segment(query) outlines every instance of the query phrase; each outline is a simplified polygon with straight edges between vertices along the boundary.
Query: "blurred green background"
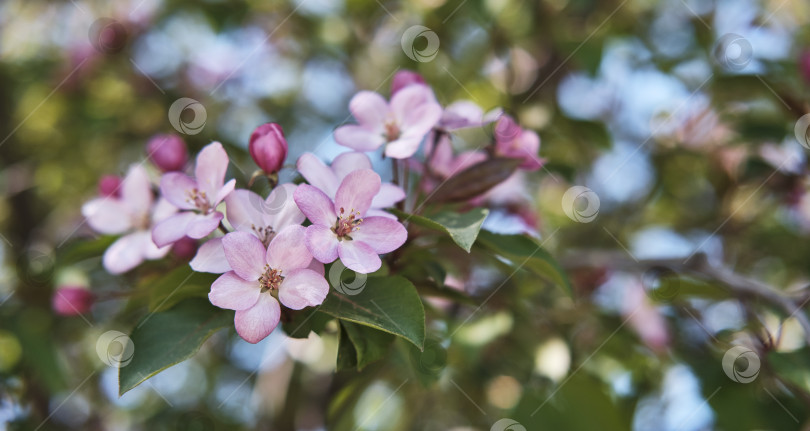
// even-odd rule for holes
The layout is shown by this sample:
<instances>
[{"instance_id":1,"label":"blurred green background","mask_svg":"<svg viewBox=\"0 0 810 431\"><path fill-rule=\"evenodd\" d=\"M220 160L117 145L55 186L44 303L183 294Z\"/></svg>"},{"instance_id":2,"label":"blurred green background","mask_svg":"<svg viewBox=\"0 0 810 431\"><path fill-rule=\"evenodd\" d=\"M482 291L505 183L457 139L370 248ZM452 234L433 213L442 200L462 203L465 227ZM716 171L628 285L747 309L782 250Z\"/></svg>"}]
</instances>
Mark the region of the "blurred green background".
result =
<instances>
[{"instance_id":1,"label":"blurred green background","mask_svg":"<svg viewBox=\"0 0 810 431\"><path fill-rule=\"evenodd\" d=\"M797 136L794 125L808 110L810 90L810 4L803 0L428 0L405 2L378 0L220 1L5 1L0 4L0 228L3 266L0 275L0 429L160 429L520 430L673 430L808 429L810 406L810 349L795 314L711 271L680 266L689 257L766 285L799 307L809 298L810 222L806 161L807 124ZM104 275L97 260L60 265L63 250L94 236L81 219L81 204L92 197L101 174L123 174L129 164L145 159L144 144L155 133L175 132L166 114L173 101L186 96L204 105L207 119L201 133L182 136L194 151L213 140L224 142L233 160L231 174L242 180L255 169L245 150L253 127L268 121L281 123L290 143L289 165L306 150L328 159L342 151L331 138L333 128L350 121L347 101L362 88L388 95L391 77L402 68L422 73L442 104L469 98L486 109L501 106L541 136L545 169L518 177L518 193L492 196L488 230L521 231L516 214L534 222L538 239L567 268L574 283L574 297L540 285L529 273L495 271L503 263L489 256L474 256L462 284L474 305L428 302L428 346L421 354L398 339L385 359L362 370L334 372L337 345L336 326L306 340L287 339L279 330L254 347L225 330L215 335L193 359L170 369L119 398L116 371L99 361L94 343L105 330L129 330L139 316L115 296L132 294L137 279ZM101 299L88 316L67 318L51 313L52 289L64 283L89 283ZM598 219L579 224L562 210L563 193L573 185L586 185L600 197ZM748 384L735 381L722 368L724 353L737 344L750 347L760 361L757 378ZM441 45L434 53L426 36L403 42L405 31L420 24L436 35ZM446 259L465 263L466 257L448 249ZM672 262L674 274L655 268ZM475 147L475 136L456 143Z\"/></svg>"}]
</instances>

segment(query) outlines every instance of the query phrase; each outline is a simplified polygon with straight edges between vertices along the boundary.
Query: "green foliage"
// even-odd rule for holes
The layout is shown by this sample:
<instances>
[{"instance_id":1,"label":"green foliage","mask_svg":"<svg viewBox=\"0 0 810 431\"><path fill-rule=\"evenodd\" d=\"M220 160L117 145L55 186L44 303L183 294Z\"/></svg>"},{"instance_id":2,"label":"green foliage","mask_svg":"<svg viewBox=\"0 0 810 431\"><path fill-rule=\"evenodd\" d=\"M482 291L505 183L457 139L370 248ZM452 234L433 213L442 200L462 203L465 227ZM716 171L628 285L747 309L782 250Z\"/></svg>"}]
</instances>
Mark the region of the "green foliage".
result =
<instances>
[{"instance_id":1,"label":"green foliage","mask_svg":"<svg viewBox=\"0 0 810 431\"><path fill-rule=\"evenodd\" d=\"M119 393L122 395L161 371L193 356L214 332L233 325L233 312L218 309L201 300L188 300L170 310L147 314L137 325L129 336L135 351L129 363L119 369Z\"/></svg>"},{"instance_id":2,"label":"green foliage","mask_svg":"<svg viewBox=\"0 0 810 431\"><path fill-rule=\"evenodd\" d=\"M395 209L388 210L405 222L410 222L420 226L442 232L449 236L460 247L469 253L489 212L487 208L476 208L464 213L460 213L448 211L443 211L431 216L423 216L405 213Z\"/></svg>"},{"instance_id":3,"label":"green foliage","mask_svg":"<svg viewBox=\"0 0 810 431\"><path fill-rule=\"evenodd\" d=\"M343 320L375 328L402 337L421 349L424 345L425 335L425 315L424 308L415 287L407 279L397 276L389 277L368 277L362 290L358 293L349 294L341 293L334 289L329 294L318 310Z\"/></svg>"}]
</instances>

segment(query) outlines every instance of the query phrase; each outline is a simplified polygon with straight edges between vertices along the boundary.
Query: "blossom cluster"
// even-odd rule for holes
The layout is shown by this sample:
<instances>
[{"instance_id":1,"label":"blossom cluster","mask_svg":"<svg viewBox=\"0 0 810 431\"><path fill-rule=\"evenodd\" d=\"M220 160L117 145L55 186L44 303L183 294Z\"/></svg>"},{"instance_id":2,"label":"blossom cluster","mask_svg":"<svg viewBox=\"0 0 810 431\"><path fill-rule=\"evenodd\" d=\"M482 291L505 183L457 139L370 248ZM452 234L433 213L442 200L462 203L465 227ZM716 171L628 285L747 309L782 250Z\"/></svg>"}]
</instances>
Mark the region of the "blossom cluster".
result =
<instances>
[{"instance_id":1,"label":"blossom cluster","mask_svg":"<svg viewBox=\"0 0 810 431\"><path fill-rule=\"evenodd\" d=\"M266 198L246 188L237 188L236 179L226 180L230 156L219 142L210 143L199 152L192 167L183 140L176 135L157 135L146 144L150 162L161 172L159 180L150 178L149 170L141 164L132 165L124 177L106 176L100 181L98 195L81 208L90 226L101 234L121 235L104 253L103 264L108 273L119 274L132 270L146 260L161 259L172 250L189 249L186 244L204 240L189 263L194 271L221 274L211 286L209 301L218 307L235 311L235 327L240 337L253 344L267 337L279 323L282 307L297 310L323 303L330 289L324 274L324 265L338 260L347 268L364 275L381 269L381 256L401 248L408 238L408 230L386 209L406 201L406 189L395 180L386 183L373 168L368 152L379 152L404 166L420 165L420 147L423 172L430 174L415 192L429 191L442 181L493 156L520 159L520 169L537 170L543 162L537 157L540 141L536 133L521 128L514 119L496 109L487 113L472 101L459 101L442 108L433 92L419 75L404 70L394 77L390 100L375 92L361 91L350 100L349 108L357 123L341 126L334 131L335 142L352 150L336 157L329 166L309 152L298 157L296 169L306 182L275 184L288 154L288 144L280 125L272 123L259 126L250 137L249 153L273 187ZM493 143L488 149L454 154L450 133L460 129L483 126L494 123Z\"/></svg>"}]
</instances>

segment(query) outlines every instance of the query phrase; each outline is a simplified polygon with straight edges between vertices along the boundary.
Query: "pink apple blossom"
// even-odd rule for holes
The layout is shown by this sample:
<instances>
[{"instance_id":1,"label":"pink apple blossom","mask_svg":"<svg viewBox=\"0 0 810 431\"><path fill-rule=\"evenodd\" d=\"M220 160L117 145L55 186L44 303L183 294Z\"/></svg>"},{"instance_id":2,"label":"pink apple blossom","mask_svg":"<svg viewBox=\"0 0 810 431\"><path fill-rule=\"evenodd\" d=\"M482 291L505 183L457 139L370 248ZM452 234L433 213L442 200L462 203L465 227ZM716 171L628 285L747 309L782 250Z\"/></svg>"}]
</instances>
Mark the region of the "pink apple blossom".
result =
<instances>
[{"instance_id":1,"label":"pink apple blossom","mask_svg":"<svg viewBox=\"0 0 810 431\"><path fill-rule=\"evenodd\" d=\"M348 107L359 124L339 127L334 133L335 140L341 145L360 151L375 151L385 144L385 155L397 159L407 158L416 153L421 142L441 117L442 110L429 86L418 84L411 84L396 92L389 103L379 94L371 91L361 91L352 98Z\"/></svg>"},{"instance_id":2,"label":"pink apple blossom","mask_svg":"<svg viewBox=\"0 0 810 431\"><path fill-rule=\"evenodd\" d=\"M174 134L160 134L152 137L147 144L146 149L149 158L156 167L164 172L178 171L183 170L188 159L188 154L186 145L182 138Z\"/></svg>"},{"instance_id":3,"label":"pink apple blossom","mask_svg":"<svg viewBox=\"0 0 810 431\"><path fill-rule=\"evenodd\" d=\"M315 259L323 263L329 263L339 258L346 267L360 273L371 273L381 268L381 261L378 255L390 252L400 247L407 238L407 230L397 220L377 216L365 217L375 196L379 193L381 184L380 176L370 169L362 169L350 173L343 179L335 194L334 201L318 188L304 184L300 185L294 196L297 205L312 223L306 230L305 240L308 248Z\"/></svg>"},{"instance_id":4,"label":"pink apple blossom","mask_svg":"<svg viewBox=\"0 0 810 431\"><path fill-rule=\"evenodd\" d=\"M98 194L103 197L120 197L120 191L122 180L119 176L113 175L105 175L100 178L98 185Z\"/></svg>"},{"instance_id":5,"label":"pink apple blossom","mask_svg":"<svg viewBox=\"0 0 810 431\"><path fill-rule=\"evenodd\" d=\"M298 208L293 199L293 194L298 186L291 184L284 184L275 188L265 200L252 191L239 189L234 191L225 198L227 219L235 231L248 233L257 237L266 247L277 233L289 226L299 225L305 220L305 216ZM196 255L189 265L197 272L224 273L231 270L225 255L221 237L211 239L201 246Z\"/></svg>"},{"instance_id":6,"label":"pink apple blossom","mask_svg":"<svg viewBox=\"0 0 810 431\"><path fill-rule=\"evenodd\" d=\"M266 173L271 173L278 172L282 167L286 158L288 150L288 145L283 133L281 126L275 123L268 123L257 127L251 135L249 142L249 151L255 163Z\"/></svg>"},{"instance_id":7,"label":"pink apple blossom","mask_svg":"<svg viewBox=\"0 0 810 431\"><path fill-rule=\"evenodd\" d=\"M485 114L482 108L473 102L468 100L461 100L450 104L443 111L442 116L436 127L446 131L452 131L474 127L480 127L491 123L497 120L502 114L502 110L498 108L493 109Z\"/></svg>"},{"instance_id":8,"label":"pink apple blossom","mask_svg":"<svg viewBox=\"0 0 810 431\"><path fill-rule=\"evenodd\" d=\"M341 153L333 161L330 168L311 153L305 153L298 159L297 169L310 185L315 186L326 194L329 198L334 199L336 195L338 187L346 176L351 172L362 169L372 169L372 162L366 154L358 152ZM382 183L378 194L374 197L367 215L394 218L396 217L384 210L405 199L405 193L403 189L391 183Z\"/></svg>"},{"instance_id":9,"label":"pink apple blossom","mask_svg":"<svg viewBox=\"0 0 810 431\"><path fill-rule=\"evenodd\" d=\"M52 308L55 313L64 316L72 316L84 314L89 311L95 300L95 296L88 288L81 286L60 286L53 292L52 303Z\"/></svg>"},{"instance_id":10,"label":"pink apple blossom","mask_svg":"<svg viewBox=\"0 0 810 431\"><path fill-rule=\"evenodd\" d=\"M400 90L412 84L425 84L424 78L419 74L415 72L408 70L401 70L396 72L392 80L391 87L391 93L392 95L396 93Z\"/></svg>"},{"instance_id":11,"label":"pink apple blossom","mask_svg":"<svg viewBox=\"0 0 810 431\"><path fill-rule=\"evenodd\" d=\"M280 302L286 307L297 310L309 306L316 306L322 303L328 294L329 286L323 275L323 265L317 265L315 270L311 269L312 257L303 241L306 229L300 225L287 227L276 235L267 248L256 236L243 232L232 232L223 237L222 241L226 258L233 270L222 275L212 284L209 299L216 307L235 310L235 326L238 334L249 343L257 343L269 335L276 327L280 318Z\"/></svg>"},{"instance_id":12,"label":"pink apple blossom","mask_svg":"<svg viewBox=\"0 0 810 431\"><path fill-rule=\"evenodd\" d=\"M544 164L544 160L538 156L540 145L540 138L535 132L523 129L509 116L503 114L496 124L495 129L495 151L497 155L510 158L522 159L523 161L519 168L531 171L539 169Z\"/></svg>"},{"instance_id":13,"label":"pink apple blossom","mask_svg":"<svg viewBox=\"0 0 810 431\"><path fill-rule=\"evenodd\" d=\"M99 197L88 202L82 207L82 212L90 226L99 233L108 234L124 234L109 247L104 254L102 263L107 271L114 274L127 272L147 259L160 259L168 253L169 247L160 248L153 243L150 231L153 223L161 222L175 213L178 209L165 199L160 199L155 202L151 184L146 170L141 165L132 165L120 186L120 197L110 196Z\"/></svg>"},{"instance_id":14,"label":"pink apple blossom","mask_svg":"<svg viewBox=\"0 0 810 431\"><path fill-rule=\"evenodd\" d=\"M222 213L216 210L217 205L234 190L235 179L223 184L229 160L226 152L219 142L213 142L205 147L197 156L195 174L196 180L178 172L165 173L161 180L161 193L171 203L183 210L156 225L152 233L153 241L159 246L166 246L186 236L195 239L203 238L216 229L223 217Z\"/></svg>"},{"instance_id":15,"label":"pink apple blossom","mask_svg":"<svg viewBox=\"0 0 810 431\"><path fill-rule=\"evenodd\" d=\"M441 179L446 179L488 158L486 152L479 150L474 150L461 152L457 155L454 154L450 136L446 134L442 134L436 146L428 145L426 151L429 156L428 165L433 175Z\"/></svg>"}]
</instances>

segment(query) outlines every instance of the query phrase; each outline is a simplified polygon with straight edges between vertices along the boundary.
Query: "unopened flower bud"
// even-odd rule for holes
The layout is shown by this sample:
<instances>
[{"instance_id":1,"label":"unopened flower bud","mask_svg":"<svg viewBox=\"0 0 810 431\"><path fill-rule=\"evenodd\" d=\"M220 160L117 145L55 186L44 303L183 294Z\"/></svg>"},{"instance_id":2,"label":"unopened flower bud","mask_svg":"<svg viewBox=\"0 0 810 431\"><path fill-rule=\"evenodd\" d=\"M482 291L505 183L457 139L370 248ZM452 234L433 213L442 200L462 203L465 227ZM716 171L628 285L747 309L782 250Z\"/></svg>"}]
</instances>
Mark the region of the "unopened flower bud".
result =
<instances>
[{"instance_id":1,"label":"unopened flower bud","mask_svg":"<svg viewBox=\"0 0 810 431\"><path fill-rule=\"evenodd\" d=\"M392 79L391 92L392 95L401 89L409 85L414 84L425 84L425 81L422 76L415 72L407 70L401 70L396 73Z\"/></svg>"},{"instance_id":2,"label":"unopened flower bud","mask_svg":"<svg viewBox=\"0 0 810 431\"><path fill-rule=\"evenodd\" d=\"M120 177L113 175L105 175L100 178L98 185L98 192L100 196L107 197L120 197L120 189L122 181Z\"/></svg>"},{"instance_id":3,"label":"unopened flower bud","mask_svg":"<svg viewBox=\"0 0 810 431\"><path fill-rule=\"evenodd\" d=\"M164 172L179 171L183 169L188 159L188 155L186 145L182 138L173 134L160 134L152 137L147 144L146 150L149 158L156 167Z\"/></svg>"},{"instance_id":4,"label":"unopened flower bud","mask_svg":"<svg viewBox=\"0 0 810 431\"><path fill-rule=\"evenodd\" d=\"M52 299L52 308L55 313L64 316L71 316L83 314L89 311L95 300L95 295L89 289L78 286L65 286L55 289Z\"/></svg>"},{"instance_id":5,"label":"unopened flower bud","mask_svg":"<svg viewBox=\"0 0 810 431\"><path fill-rule=\"evenodd\" d=\"M281 126L275 123L268 123L260 126L255 129L250 138L249 145L249 151L255 163L267 174L278 172L282 167L287 155L288 145L283 133Z\"/></svg>"},{"instance_id":6,"label":"unopened flower bud","mask_svg":"<svg viewBox=\"0 0 810 431\"><path fill-rule=\"evenodd\" d=\"M174 243L171 250L172 254L181 260L187 261L192 259L195 255L197 251L198 241L188 237L183 237L183 238Z\"/></svg>"}]
</instances>

